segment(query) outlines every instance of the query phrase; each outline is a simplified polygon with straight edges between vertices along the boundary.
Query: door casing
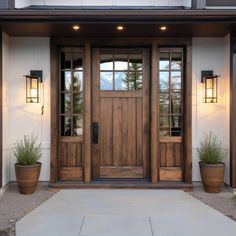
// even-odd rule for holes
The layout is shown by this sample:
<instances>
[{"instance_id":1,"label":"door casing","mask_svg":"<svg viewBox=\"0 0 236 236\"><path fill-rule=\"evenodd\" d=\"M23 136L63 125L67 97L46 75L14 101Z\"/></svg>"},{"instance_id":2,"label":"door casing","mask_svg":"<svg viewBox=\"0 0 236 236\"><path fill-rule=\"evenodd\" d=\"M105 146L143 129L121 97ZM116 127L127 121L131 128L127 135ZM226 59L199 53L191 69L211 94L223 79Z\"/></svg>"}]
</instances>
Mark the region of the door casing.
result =
<instances>
[{"instance_id":1,"label":"door casing","mask_svg":"<svg viewBox=\"0 0 236 236\"><path fill-rule=\"evenodd\" d=\"M151 119L151 128L150 132L151 138L150 142L151 146L151 152L150 156L151 160L151 183L158 183L159 167L160 161L158 157L158 154L160 150L158 126L159 126L158 110L157 102L159 98L158 85L159 87L158 64L158 55L157 51L159 46L169 46L184 47L185 53L185 73L184 108L185 106L184 115L184 136L183 138L184 146L183 150L184 154L184 182L190 184L192 183L192 38L108 38L110 37L104 38L64 38L56 37L51 39L50 47L51 63L51 85L50 89L51 93L51 164L50 179L52 184L58 182L59 171L58 154L59 136L58 127L58 107L59 103L58 94L58 63L59 47L66 45L69 47L80 46L84 48L85 56L84 81L85 81L84 88L85 88L84 95L85 98L84 103L84 121L83 151L84 171L84 182L90 183L92 175L91 163L92 161L92 138L91 140L92 129L91 125L92 121L92 108L91 104L92 98L92 85L91 64L92 60L91 49L94 47L140 47L141 44L144 47L150 47L151 51L151 83L150 81L151 87L150 91L151 95L150 107Z\"/></svg>"}]
</instances>

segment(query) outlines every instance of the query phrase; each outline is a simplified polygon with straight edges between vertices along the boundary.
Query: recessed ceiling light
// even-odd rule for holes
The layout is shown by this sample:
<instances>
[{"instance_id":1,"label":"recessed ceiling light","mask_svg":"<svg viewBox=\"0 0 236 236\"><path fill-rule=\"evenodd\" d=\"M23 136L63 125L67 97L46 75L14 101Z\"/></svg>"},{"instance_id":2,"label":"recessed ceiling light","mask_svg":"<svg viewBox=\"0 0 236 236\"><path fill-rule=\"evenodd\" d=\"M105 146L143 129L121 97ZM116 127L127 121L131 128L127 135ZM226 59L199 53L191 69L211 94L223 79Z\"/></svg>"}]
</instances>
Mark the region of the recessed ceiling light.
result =
<instances>
[{"instance_id":1,"label":"recessed ceiling light","mask_svg":"<svg viewBox=\"0 0 236 236\"><path fill-rule=\"evenodd\" d=\"M76 31L80 29L80 26L78 25L74 25L72 28Z\"/></svg>"},{"instance_id":2,"label":"recessed ceiling light","mask_svg":"<svg viewBox=\"0 0 236 236\"><path fill-rule=\"evenodd\" d=\"M124 30L124 26L123 25L119 25L116 27L118 31L120 31Z\"/></svg>"},{"instance_id":3,"label":"recessed ceiling light","mask_svg":"<svg viewBox=\"0 0 236 236\"><path fill-rule=\"evenodd\" d=\"M167 27L163 25L163 26L160 27L160 30L163 31L167 30Z\"/></svg>"}]
</instances>

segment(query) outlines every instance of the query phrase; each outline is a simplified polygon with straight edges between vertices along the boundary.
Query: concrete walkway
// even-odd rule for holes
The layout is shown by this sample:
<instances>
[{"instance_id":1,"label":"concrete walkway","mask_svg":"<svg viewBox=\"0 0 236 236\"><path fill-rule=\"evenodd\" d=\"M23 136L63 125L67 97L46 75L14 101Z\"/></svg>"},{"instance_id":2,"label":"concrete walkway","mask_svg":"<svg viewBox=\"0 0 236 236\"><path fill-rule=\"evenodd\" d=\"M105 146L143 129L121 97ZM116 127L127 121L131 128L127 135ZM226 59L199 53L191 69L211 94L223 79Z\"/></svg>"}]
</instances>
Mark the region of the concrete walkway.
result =
<instances>
[{"instance_id":1,"label":"concrete walkway","mask_svg":"<svg viewBox=\"0 0 236 236\"><path fill-rule=\"evenodd\" d=\"M236 223L222 214L199 201L182 191L176 190L116 190L62 190L16 223L16 236L101 236L231 236L236 235Z\"/></svg>"}]
</instances>

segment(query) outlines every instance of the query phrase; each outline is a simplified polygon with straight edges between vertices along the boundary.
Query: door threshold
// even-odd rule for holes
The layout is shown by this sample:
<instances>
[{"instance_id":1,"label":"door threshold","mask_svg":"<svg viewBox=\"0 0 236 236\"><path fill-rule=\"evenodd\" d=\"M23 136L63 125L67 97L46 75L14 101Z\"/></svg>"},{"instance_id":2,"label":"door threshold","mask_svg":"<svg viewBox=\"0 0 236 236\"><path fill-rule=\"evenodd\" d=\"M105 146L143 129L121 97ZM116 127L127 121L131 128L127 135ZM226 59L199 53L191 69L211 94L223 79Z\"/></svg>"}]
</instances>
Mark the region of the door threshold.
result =
<instances>
[{"instance_id":1,"label":"door threshold","mask_svg":"<svg viewBox=\"0 0 236 236\"><path fill-rule=\"evenodd\" d=\"M164 181L156 183L155 184L150 182L150 180L104 180L98 179L100 180L95 180L90 183L86 183L81 181L60 181L56 183L49 183L49 188L68 189L180 189L186 191L192 191L193 187L193 184L189 184L182 182L176 182L172 181L170 182Z\"/></svg>"}]
</instances>

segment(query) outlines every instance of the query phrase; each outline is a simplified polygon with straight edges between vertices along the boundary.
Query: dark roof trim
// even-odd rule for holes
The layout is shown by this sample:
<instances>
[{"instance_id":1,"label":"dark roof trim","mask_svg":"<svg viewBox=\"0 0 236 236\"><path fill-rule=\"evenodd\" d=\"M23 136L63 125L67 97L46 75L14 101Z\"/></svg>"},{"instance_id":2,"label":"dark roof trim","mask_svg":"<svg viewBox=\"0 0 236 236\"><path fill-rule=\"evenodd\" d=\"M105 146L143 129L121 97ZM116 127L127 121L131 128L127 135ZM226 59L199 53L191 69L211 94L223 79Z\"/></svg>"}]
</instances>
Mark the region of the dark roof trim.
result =
<instances>
[{"instance_id":1,"label":"dark roof trim","mask_svg":"<svg viewBox=\"0 0 236 236\"><path fill-rule=\"evenodd\" d=\"M3 21L50 21L54 22L59 21L68 21L99 22L110 22L114 21L127 22L125 21L134 22L150 22L158 21L173 22L199 22L203 21L216 22L236 22L236 10L154 10L147 9L145 10L135 9L131 10L125 9L119 10L98 8L100 9L66 10L32 10L27 9L21 10L0 10L0 20Z\"/></svg>"},{"instance_id":2,"label":"dark roof trim","mask_svg":"<svg viewBox=\"0 0 236 236\"><path fill-rule=\"evenodd\" d=\"M178 10L191 9L183 6L140 6L59 6L39 5L32 5L27 7L18 9L21 10L64 10L107 10Z\"/></svg>"}]
</instances>

